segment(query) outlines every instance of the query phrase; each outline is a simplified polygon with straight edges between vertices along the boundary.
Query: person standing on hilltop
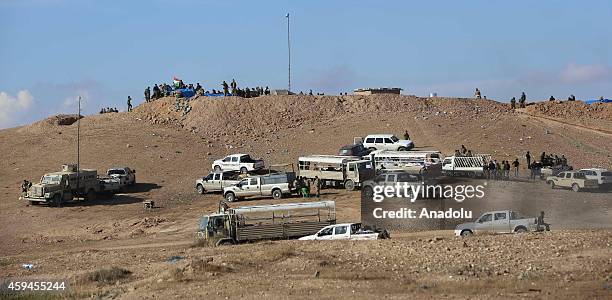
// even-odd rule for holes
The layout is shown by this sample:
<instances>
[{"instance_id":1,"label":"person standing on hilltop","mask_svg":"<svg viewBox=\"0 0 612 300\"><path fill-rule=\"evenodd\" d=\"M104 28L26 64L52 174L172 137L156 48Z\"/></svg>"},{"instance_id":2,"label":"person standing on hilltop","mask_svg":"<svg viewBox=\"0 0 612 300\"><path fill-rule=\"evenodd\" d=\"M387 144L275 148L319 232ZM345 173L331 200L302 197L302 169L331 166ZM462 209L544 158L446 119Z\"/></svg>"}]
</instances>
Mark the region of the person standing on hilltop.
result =
<instances>
[{"instance_id":1,"label":"person standing on hilltop","mask_svg":"<svg viewBox=\"0 0 612 300\"><path fill-rule=\"evenodd\" d=\"M225 81L223 81L222 84L224 95L224 96L228 96L229 92L229 88L227 82Z\"/></svg>"},{"instance_id":2,"label":"person standing on hilltop","mask_svg":"<svg viewBox=\"0 0 612 300\"><path fill-rule=\"evenodd\" d=\"M576 99L574 95L572 93L569 98L568 96L568 101L575 101Z\"/></svg>"},{"instance_id":3,"label":"person standing on hilltop","mask_svg":"<svg viewBox=\"0 0 612 300\"><path fill-rule=\"evenodd\" d=\"M237 93L237 84L235 80L236 79L232 79L232 82L230 83L231 91L232 95L236 95Z\"/></svg>"},{"instance_id":4,"label":"person standing on hilltop","mask_svg":"<svg viewBox=\"0 0 612 300\"><path fill-rule=\"evenodd\" d=\"M525 92L522 92L522 94L519 100L520 108L525 108L526 96Z\"/></svg>"},{"instance_id":5,"label":"person standing on hilltop","mask_svg":"<svg viewBox=\"0 0 612 300\"><path fill-rule=\"evenodd\" d=\"M131 96L128 96L127 101L127 108L128 112L131 112L132 110L132 103L131 103L132 101Z\"/></svg>"},{"instance_id":6,"label":"person standing on hilltop","mask_svg":"<svg viewBox=\"0 0 612 300\"><path fill-rule=\"evenodd\" d=\"M481 93L479 89L477 87L475 90L475 98L477 99L481 99Z\"/></svg>"},{"instance_id":7,"label":"person standing on hilltop","mask_svg":"<svg viewBox=\"0 0 612 300\"><path fill-rule=\"evenodd\" d=\"M549 99L549 101L555 101L556 99L551 95Z\"/></svg>"},{"instance_id":8,"label":"person standing on hilltop","mask_svg":"<svg viewBox=\"0 0 612 300\"><path fill-rule=\"evenodd\" d=\"M516 108L516 101L515 97L512 97L510 101L512 111L513 110L517 109Z\"/></svg>"}]
</instances>

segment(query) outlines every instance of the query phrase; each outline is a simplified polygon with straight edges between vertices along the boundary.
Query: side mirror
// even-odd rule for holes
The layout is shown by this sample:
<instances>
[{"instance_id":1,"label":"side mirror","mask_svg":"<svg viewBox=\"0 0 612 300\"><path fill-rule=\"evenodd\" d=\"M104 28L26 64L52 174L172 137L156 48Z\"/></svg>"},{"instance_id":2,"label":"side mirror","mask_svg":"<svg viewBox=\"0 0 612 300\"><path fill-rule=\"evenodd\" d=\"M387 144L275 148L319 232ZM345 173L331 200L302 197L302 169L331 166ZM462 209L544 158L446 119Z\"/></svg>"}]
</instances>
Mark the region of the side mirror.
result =
<instances>
[{"instance_id":1,"label":"side mirror","mask_svg":"<svg viewBox=\"0 0 612 300\"><path fill-rule=\"evenodd\" d=\"M482 221L483 220L479 219L478 218L477 223L482 223Z\"/></svg>"}]
</instances>

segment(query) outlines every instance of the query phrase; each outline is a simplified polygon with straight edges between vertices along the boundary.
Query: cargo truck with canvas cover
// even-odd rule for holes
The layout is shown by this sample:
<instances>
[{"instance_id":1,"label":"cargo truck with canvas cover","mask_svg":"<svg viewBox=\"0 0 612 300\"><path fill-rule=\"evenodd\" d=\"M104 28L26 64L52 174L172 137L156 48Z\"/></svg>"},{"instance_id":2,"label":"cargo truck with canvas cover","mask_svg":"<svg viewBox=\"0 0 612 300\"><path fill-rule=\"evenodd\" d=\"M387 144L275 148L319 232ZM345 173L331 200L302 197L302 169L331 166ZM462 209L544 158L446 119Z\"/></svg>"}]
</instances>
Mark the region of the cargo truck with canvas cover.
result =
<instances>
[{"instance_id":1,"label":"cargo truck with canvas cover","mask_svg":"<svg viewBox=\"0 0 612 300\"><path fill-rule=\"evenodd\" d=\"M311 155L298 158L298 175L305 178L313 179L317 176L321 181L323 186L329 186L338 187L342 186L348 190L353 190L360 186L363 181L373 178L375 175L375 170L370 160L362 160L356 157L325 155Z\"/></svg>"},{"instance_id":2,"label":"cargo truck with canvas cover","mask_svg":"<svg viewBox=\"0 0 612 300\"><path fill-rule=\"evenodd\" d=\"M298 238L316 233L321 229L336 222L334 201L297 203L251 206L232 208L221 206L218 213L203 216L200 220L199 229L197 233L199 238L203 238L217 245L230 244L267 239L283 239Z\"/></svg>"}]
</instances>

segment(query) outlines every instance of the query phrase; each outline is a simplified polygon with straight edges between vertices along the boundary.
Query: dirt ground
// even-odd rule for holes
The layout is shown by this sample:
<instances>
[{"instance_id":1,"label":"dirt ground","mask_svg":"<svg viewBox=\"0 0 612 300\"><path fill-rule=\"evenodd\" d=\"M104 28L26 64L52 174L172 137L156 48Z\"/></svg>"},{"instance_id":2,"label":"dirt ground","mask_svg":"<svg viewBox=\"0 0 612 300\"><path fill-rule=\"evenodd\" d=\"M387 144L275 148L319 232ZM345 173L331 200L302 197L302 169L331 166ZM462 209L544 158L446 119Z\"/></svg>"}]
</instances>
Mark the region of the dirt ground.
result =
<instances>
[{"instance_id":1,"label":"dirt ground","mask_svg":"<svg viewBox=\"0 0 612 300\"><path fill-rule=\"evenodd\" d=\"M563 103L546 103L513 112L508 105L492 101L442 98L427 99L408 96L267 96L251 99L196 99L178 106L171 97L137 107L134 112L87 116L81 120L81 167L105 170L112 166L130 166L137 170L137 185L127 193L91 202L76 202L61 207L31 206L18 200L20 182L24 179L37 181L42 174L58 170L62 164L76 161L76 124L58 126L56 118L0 131L0 272L5 278L68 278L72 283L71 297L134 298L290 298L386 297L397 298L607 298L612 297L612 231L608 229L555 230L538 234L479 236L463 239L454 237L451 231L406 232L392 230L390 240L363 242L328 242L269 241L233 246L209 247L193 244L199 216L216 211L221 195L196 195L193 182L209 172L212 160L240 151L273 163L295 162L301 154L334 154L340 146L351 143L354 137L375 133L410 133L418 149L437 149L449 155L463 144L477 153L489 153L499 160L519 160L524 166L527 149L536 157L543 151L566 156L575 168L600 166L612 169L612 105L600 105L594 112L584 107L579 114L564 113ZM497 191L511 191L526 199L538 195L547 207L579 205L596 198L604 214L594 227L611 227L609 194L575 194L567 190L544 191L544 183L520 182L509 186L498 184ZM360 193L326 189L323 199L336 201L338 222L360 221ZM87 280L88 274L113 267L124 268L129 274L104 283ZM256 199L235 204L245 205L304 201L298 197L280 200ZM144 211L142 200L153 199L159 208ZM22 268L23 262L35 265L31 271ZM531 186L543 194L532 194ZM592 113L591 121L581 121Z\"/></svg>"}]
</instances>

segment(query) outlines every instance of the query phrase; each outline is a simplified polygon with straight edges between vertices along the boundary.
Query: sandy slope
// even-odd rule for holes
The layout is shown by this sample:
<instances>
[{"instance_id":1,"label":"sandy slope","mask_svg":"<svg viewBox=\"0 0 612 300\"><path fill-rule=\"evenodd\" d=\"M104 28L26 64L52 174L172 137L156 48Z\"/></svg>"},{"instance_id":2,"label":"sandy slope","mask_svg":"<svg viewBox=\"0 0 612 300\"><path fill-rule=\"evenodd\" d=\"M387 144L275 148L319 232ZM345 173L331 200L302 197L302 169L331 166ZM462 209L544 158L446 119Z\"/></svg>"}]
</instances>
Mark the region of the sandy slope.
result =
<instances>
[{"instance_id":1,"label":"sandy slope","mask_svg":"<svg viewBox=\"0 0 612 300\"><path fill-rule=\"evenodd\" d=\"M443 283L454 271L437 270L425 277L409 272L402 277L372 273L379 265L364 266L370 277L361 277L349 271L364 247L350 243L344 245L352 258L344 261L338 246L298 245L294 242L273 242L272 246L283 258L258 272L256 260L240 263L242 253L267 249L269 244L254 244L218 251L213 249L195 250L189 248L199 215L216 209L220 195L195 195L193 186L194 180L209 171L212 160L233 152L248 152L271 163L295 162L299 155L334 153L341 145L351 143L354 137L374 133L394 133L400 136L406 128L419 148L440 150L449 154L463 144L478 153L490 153L497 159L522 159L527 149L536 155L543 151L566 155L575 167L602 166L612 168L611 105L597 107L594 111L584 108L582 113L558 115L557 110L564 111L565 103L544 103L513 113L508 105L488 100L446 99L427 99L408 96L293 96L287 97L268 96L252 99L196 99L190 102L191 111L185 115L175 109L175 99L168 98L139 106L134 112L87 116L81 120L82 143L81 163L83 167L104 170L110 166L127 165L136 169L139 185L130 193L90 203L77 203L61 208L29 206L17 200L20 181L24 179L37 180L43 173L57 170L61 164L75 161L76 125L57 125L55 120L46 120L29 125L0 131L0 232L0 253L4 258L0 270L12 276L29 275L18 268L21 262L32 261L40 265L39 275L59 274L73 276L109 265L123 266L133 271L136 279L114 288L86 286L85 291L112 291L128 297L154 297L156 293L171 296L174 292L166 288L176 284L155 284L158 274L174 268L163 261L168 255L185 253L189 259L210 255L224 262L227 257L234 272L219 279L242 282L246 285L232 293L223 287L198 289L195 282L187 281L178 285L215 296L243 296L248 289L280 297L288 296L287 291L270 293L274 282L282 281L300 288L297 294L307 298L309 290L321 288L334 290L337 284L339 293L329 292L328 296L351 295L353 289L368 294L363 285L389 289L389 294L419 293L433 282L440 287L424 293L465 297L473 294L455 294L451 288L460 283ZM543 289L557 296L555 286L544 283L551 279L563 281L566 274L574 274L574 279L564 282L575 291L588 291L603 280L600 274L609 273L610 265L600 254L586 254L579 244L594 245L595 249L609 249L610 231L580 233L567 255L573 259L580 255L595 271L577 283L579 264L557 278L545 271L536 281L544 285ZM337 201L339 221L358 221L360 216L358 195L341 191L329 191L326 197ZM408 264L422 246L408 237L397 242L376 244L376 256L385 256L388 247L402 249L391 253ZM506 275L515 280L508 285L485 290L492 295L501 292L517 296L518 291L528 290L528 284L516 277L521 266ZM337 278L329 283L314 279L305 280L320 261L339 266L321 275ZM145 212L141 205L142 199L153 199L162 208ZM421 256L419 267L433 266L443 262ZM562 246L570 233L546 238ZM460 247L447 233L438 233L448 237L441 247ZM500 245L506 242L505 238L490 237L483 240ZM152 245L145 253L156 253L149 258L143 257L142 244ZM337 255L317 259L316 252L327 253L333 250ZM248 283L241 275L243 271L251 278L262 278ZM557 269L564 256L550 263ZM547 264L542 256L530 261ZM390 261L385 263L385 268L397 268ZM467 279L476 289L480 282ZM216 277L205 272L206 276L215 283ZM275 203L270 200L243 203ZM599 289L588 296L603 295ZM496 279L495 275L485 275L485 279ZM406 290L393 288L405 284ZM301 201L295 198L283 201Z\"/></svg>"}]
</instances>

